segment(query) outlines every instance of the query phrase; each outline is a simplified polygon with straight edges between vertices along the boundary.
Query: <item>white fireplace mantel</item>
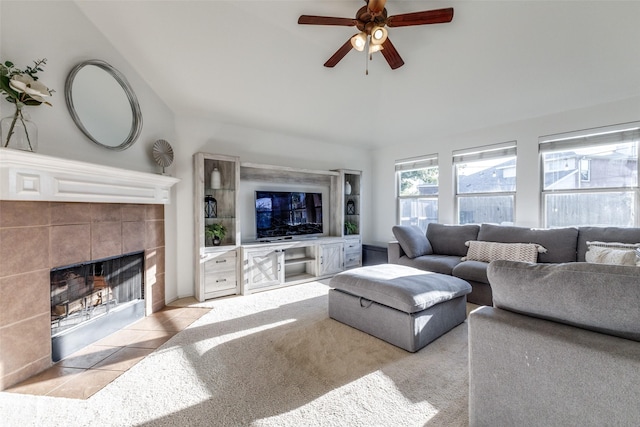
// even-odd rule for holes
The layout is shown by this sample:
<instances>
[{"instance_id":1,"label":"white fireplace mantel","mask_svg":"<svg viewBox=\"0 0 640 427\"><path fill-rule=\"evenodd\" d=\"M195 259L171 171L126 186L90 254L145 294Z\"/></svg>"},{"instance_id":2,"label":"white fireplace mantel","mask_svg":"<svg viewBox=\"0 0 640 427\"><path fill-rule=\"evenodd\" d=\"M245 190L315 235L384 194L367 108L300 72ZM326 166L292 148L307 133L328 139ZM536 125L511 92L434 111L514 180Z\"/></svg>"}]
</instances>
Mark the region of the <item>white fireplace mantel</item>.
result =
<instances>
[{"instance_id":1,"label":"white fireplace mantel","mask_svg":"<svg viewBox=\"0 0 640 427\"><path fill-rule=\"evenodd\" d=\"M115 203L170 204L170 189L180 179L162 175L142 172L59 158L40 154L5 148L0 148L0 200L45 201Z\"/></svg>"}]
</instances>

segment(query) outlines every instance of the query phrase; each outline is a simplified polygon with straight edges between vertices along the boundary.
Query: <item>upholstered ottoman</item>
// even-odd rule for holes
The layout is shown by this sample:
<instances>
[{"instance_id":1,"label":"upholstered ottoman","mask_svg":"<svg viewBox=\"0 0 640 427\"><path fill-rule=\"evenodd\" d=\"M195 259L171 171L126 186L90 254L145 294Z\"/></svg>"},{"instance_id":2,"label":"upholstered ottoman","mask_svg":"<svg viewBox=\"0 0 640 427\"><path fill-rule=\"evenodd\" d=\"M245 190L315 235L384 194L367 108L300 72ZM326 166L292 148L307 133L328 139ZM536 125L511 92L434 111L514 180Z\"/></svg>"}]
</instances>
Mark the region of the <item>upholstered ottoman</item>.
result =
<instances>
[{"instance_id":1,"label":"upholstered ottoman","mask_svg":"<svg viewBox=\"0 0 640 427\"><path fill-rule=\"evenodd\" d=\"M382 264L348 270L335 275L330 281L328 309L331 318L360 330L411 352L416 352L466 319L466 295L471 292L471 286L464 280L447 275L429 272L401 265L391 264Z\"/></svg>"}]
</instances>

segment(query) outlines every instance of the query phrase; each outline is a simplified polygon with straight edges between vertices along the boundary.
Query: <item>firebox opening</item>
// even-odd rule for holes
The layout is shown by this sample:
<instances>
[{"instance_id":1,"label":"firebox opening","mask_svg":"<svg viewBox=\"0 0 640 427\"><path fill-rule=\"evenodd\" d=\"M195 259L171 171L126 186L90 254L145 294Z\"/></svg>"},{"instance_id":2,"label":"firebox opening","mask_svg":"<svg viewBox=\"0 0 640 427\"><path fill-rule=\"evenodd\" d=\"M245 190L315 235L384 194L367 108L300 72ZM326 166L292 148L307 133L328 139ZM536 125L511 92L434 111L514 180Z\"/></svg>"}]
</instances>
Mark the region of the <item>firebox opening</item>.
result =
<instances>
[{"instance_id":1,"label":"firebox opening","mask_svg":"<svg viewBox=\"0 0 640 427\"><path fill-rule=\"evenodd\" d=\"M52 269L50 274L51 280L51 318L52 356L53 362L57 362L72 353L124 327L145 316L144 297L144 252L137 252L114 257L106 258Z\"/></svg>"}]
</instances>

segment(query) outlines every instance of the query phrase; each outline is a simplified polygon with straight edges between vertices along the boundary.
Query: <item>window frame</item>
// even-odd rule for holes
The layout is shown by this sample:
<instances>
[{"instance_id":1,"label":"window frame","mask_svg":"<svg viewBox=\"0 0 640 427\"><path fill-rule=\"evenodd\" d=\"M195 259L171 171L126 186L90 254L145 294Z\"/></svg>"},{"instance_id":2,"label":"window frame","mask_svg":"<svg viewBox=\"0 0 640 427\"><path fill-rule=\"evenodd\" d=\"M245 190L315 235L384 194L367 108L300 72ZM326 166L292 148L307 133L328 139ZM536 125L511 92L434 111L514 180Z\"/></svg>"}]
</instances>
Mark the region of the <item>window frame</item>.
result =
<instances>
[{"instance_id":1,"label":"window frame","mask_svg":"<svg viewBox=\"0 0 640 427\"><path fill-rule=\"evenodd\" d=\"M452 162L454 205L455 223L460 224L461 214L460 210L461 200L467 198L484 198L500 196L507 196L512 198L513 202L513 210L511 223L515 224L516 220L516 203L517 181L517 140L506 142L452 151ZM509 159L513 158L514 162L516 185L512 191L500 191L484 192L462 193L459 192L459 179L458 166L462 164L477 161L499 159L501 158Z\"/></svg>"},{"instance_id":2,"label":"window frame","mask_svg":"<svg viewBox=\"0 0 640 427\"><path fill-rule=\"evenodd\" d=\"M439 179L438 182L438 191L433 195L401 195L401 180L400 176L402 172L418 170L430 168L437 168L439 173L438 154L431 154L422 156L396 160L394 163L395 190L396 202L396 208L395 223L399 226L402 222L402 210L401 205L404 200L414 200L418 203L418 200L435 200L438 212L436 222L439 220Z\"/></svg>"},{"instance_id":3,"label":"window frame","mask_svg":"<svg viewBox=\"0 0 640 427\"><path fill-rule=\"evenodd\" d=\"M548 195L595 194L616 193L631 194L634 198L633 227L640 227L640 121L620 124L550 135L539 137L538 145L540 192L540 204L539 221L542 227L549 228L549 223L546 200ZM577 149L629 142L636 141L636 186L614 186L583 188L559 189L545 189L545 162L544 155L548 153L566 151L573 149ZM579 182L591 182L591 159L589 159L589 174L588 179L583 179L581 162L585 159L579 159L580 164L576 166L579 174ZM607 224L611 226L621 226L614 224ZM619 134L622 138L615 138Z\"/></svg>"}]
</instances>

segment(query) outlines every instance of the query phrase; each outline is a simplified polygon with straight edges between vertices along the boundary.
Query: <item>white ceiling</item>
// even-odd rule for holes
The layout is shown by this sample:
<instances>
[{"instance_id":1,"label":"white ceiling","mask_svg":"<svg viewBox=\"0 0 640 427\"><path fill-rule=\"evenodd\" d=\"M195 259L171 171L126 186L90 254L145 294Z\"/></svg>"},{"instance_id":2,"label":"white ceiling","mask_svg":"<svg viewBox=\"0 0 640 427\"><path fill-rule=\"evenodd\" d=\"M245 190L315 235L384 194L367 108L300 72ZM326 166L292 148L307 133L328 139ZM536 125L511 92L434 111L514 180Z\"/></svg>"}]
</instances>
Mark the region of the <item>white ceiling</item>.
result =
<instances>
[{"instance_id":1,"label":"white ceiling","mask_svg":"<svg viewBox=\"0 0 640 427\"><path fill-rule=\"evenodd\" d=\"M333 70L322 65L357 29L346 27L297 25L299 14L353 17L363 1L212 1L81 1L77 4L178 116L187 115L366 148L424 140L429 137L461 132L640 95L640 1L420 1L388 0L386 7L390 15L454 6L455 14L452 23L389 29L389 36L406 64L393 72L379 53L375 55L365 76L365 53L351 51Z\"/></svg>"}]
</instances>

